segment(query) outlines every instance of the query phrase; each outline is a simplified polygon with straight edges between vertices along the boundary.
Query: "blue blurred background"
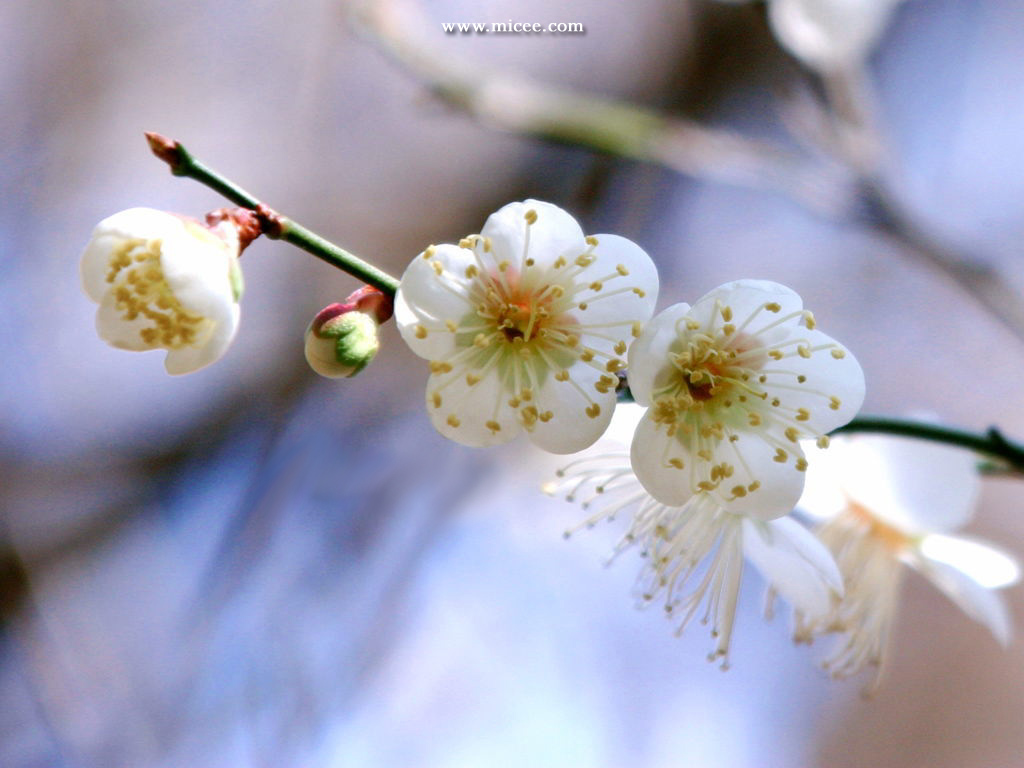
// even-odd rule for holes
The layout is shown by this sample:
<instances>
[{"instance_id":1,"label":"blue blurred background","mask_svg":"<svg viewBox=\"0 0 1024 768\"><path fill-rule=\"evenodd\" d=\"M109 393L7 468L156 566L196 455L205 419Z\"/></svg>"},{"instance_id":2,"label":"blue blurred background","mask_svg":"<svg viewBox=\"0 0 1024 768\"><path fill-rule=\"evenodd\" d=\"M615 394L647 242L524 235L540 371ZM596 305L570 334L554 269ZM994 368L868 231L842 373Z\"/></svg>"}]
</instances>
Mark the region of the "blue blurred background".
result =
<instances>
[{"instance_id":1,"label":"blue blurred background","mask_svg":"<svg viewBox=\"0 0 1024 768\"><path fill-rule=\"evenodd\" d=\"M0 764L7 766L719 766L1014 766L1024 764L1024 650L1006 651L916 576L908 579L886 680L874 700L861 701L858 682L834 683L815 666L822 649L791 647L785 617L761 621L762 586L747 572L729 672L705 662L709 639L699 625L678 640L660 614L631 607L637 557L601 566L618 533L610 526L562 541L581 511L538 492L559 462L519 444L486 452L465 450L435 435L421 406L426 372L389 325L378 361L351 382L318 380L302 359L302 332L315 311L357 287L348 277L282 243L258 240L242 258L247 280L241 331L225 360L191 377L168 378L159 353L135 355L108 348L93 333L94 307L79 290L77 259L95 221L140 204L198 216L224 203L196 183L173 179L145 149L144 129L171 135L280 210L396 273L428 243L457 241L503 203L532 195L573 210L589 231L618 231L648 249L662 270L661 308L742 276L773 279L798 289L824 329L854 350L866 370L870 412L929 411L960 425L1024 436L1024 344L951 280L926 268L917 253L861 216L828 217L777 191L719 183L492 130L434 101L416 80L354 32L337 0L6 0L0 8L1 299L6 323L0 338ZM441 0L425 4L424 41L439 53L583 91L622 98L798 149L786 128L786 104L812 86L771 38L760 6L678 1ZM1011 289L1024 296L1021 244L1024 240L1024 6L1017 0L910 0L899 10L871 64L894 189L929 236L1000 271ZM992 480L970 531L1024 554L1020 482ZM581 36L447 36L440 21L582 21ZM1020 589L1008 593L1018 617L1024 610Z\"/></svg>"}]
</instances>

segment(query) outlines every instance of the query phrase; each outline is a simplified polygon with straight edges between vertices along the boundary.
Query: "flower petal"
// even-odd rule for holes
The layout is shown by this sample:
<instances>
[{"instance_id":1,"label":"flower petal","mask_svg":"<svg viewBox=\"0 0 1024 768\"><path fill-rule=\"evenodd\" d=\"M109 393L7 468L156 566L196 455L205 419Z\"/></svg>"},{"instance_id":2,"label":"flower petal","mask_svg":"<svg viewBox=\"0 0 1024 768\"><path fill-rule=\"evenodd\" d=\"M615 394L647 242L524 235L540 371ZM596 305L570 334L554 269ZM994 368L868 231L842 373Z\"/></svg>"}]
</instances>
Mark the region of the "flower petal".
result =
<instances>
[{"instance_id":1,"label":"flower petal","mask_svg":"<svg viewBox=\"0 0 1024 768\"><path fill-rule=\"evenodd\" d=\"M717 493L719 503L729 512L748 515L764 520L769 520L788 514L793 510L802 494L806 473L798 469L803 459L802 451L798 445L788 445L783 459L779 449L755 432L738 433L736 441L723 440L715 449L712 462L705 464L708 468L716 463L728 462L734 472L723 481ZM744 495L740 488L747 489Z\"/></svg>"},{"instance_id":2,"label":"flower petal","mask_svg":"<svg viewBox=\"0 0 1024 768\"><path fill-rule=\"evenodd\" d=\"M583 231L572 216L557 206L544 202L531 199L523 202L510 203L489 216L480 234L491 241L491 252L496 263L506 260L518 266L523 264L526 258L532 258L538 268L545 269L551 267L558 258L574 259L587 249ZM527 216L531 211L535 213L534 223L530 224Z\"/></svg>"},{"instance_id":3,"label":"flower petal","mask_svg":"<svg viewBox=\"0 0 1024 768\"><path fill-rule=\"evenodd\" d=\"M576 294L583 307L573 312L584 331L588 325L602 325L614 323L613 333L620 338L631 340L631 325L648 321L652 315L658 296L659 280L656 266L645 251L629 239L613 234L594 235L598 243L591 252L594 260L577 274L574 282L590 287Z\"/></svg>"},{"instance_id":4,"label":"flower petal","mask_svg":"<svg viewBox=\"0 0 1024 768\"><path fill-rule=\"evenodd\" d=\"M573 453L583 450L597 441L606 430L616 408L616 395L613 389L603 393L595 390L591 384L601 375L583 363L578 363L569 369L569 381L560 381L549 375L535 394L536 406L540 414L547 418L537 420L529 434L530 440L539 447L552 453L561 454Z\"/></svg>"},{"instance_id":5,"label":"flower petal","mask_svg":"<svg viewBox=\"0 0 1024 768\"><path fill-rule=\"evenodd\" d=\"M985 588L999 588L1009 586L1019 582L1021 575L1020 564L1013 556L988 544L970 538L949 536L941 534L931 534L923 537L919 545L920 555L932 561L943 563L960 571Z\"/></svg>"},{"instance_id":6,"label":"flower petal","mask_svg":"<svg viewBox=\"0 0 1024 768\"><path fill-rule=\"evenodd\" d=\"M662 504L673 507L681 507L695 494L691 488L689 465L692 461L690 454L679 441L660 430L648 412L639 423L631 445L630 461L637 478L646 491Z\"/></svg>"},{"instance_id":7,"label":"flower petal","mask_svg":"<svg viewBox=\"0 0 1024 768\"><path fill-rule=\"evenodd\" d=\"M1006 603L998 593L981 585L967 574L949 565L922 557L912 564L971 618L987 627L996 639L1004 648L1008 646L1012 638L1012 623Z\"/></svg>"},{"instance_id":8,"label":"flower petal","mask_svg":"<svg viewBox=\"0 0 1024 768\"><path fill-rule=\"evenodd\" d=\"M801 447L804 452L808 465L803 493L797 504L798 509L819 520L835 517L847 509L849 505L849 498L844 490L843 482L844 464L841 459L843 438L832 438L832 447L828 449L818 448L814 441L801 441Z\"/></svg>"},{"instance_id":9,"label":"flower petal","mask_svg":"<svg viewBox=\"0 0 1024 768\"><path fill-rule=\"evenodd\" d=\"M444 436L466 446L481 447L501 444L512 440L521 430L515 411L507 402L508 395L497 373L493 368L479 379L467 379L469 369L456 367L451 372L431 375L426 390L427 409L433 425Z\"/></svg>"},{"instance_id":10,"label":"flower petal","mask_svg":"<svg viewBox=\"0 0 1024 768\"><path fill-rule=\"evenodd\" d=\"M836 451L833 459L843 463L843 487L849 496L882 520L909 533L947 532L961 527L971 518L980 486L975 457L972 452L931 442L901 437L859 435L855 437L834 440L829 452Z\"/></svg>"},{"instance_id":11,"label":"flower petal","mask_svg":"<svg viewBox=\"0 0 1024 768\"><path fill-rule=\"evenodd\" d=\"M238 257L224 241L198 225L186 225L174 237L169 236L164 239L160 251L160 265L164 280L183 308L192 313L211 318L228 316L227 307L236 303L231 281L232 260Z\"/></svg>"},{"instance_id":12,"label":"flower petal","mask_svg":"<svg viewBox=\"0 0 1024 768\"><path fill-rule=\"evenodd\" d=\"M801 297L787 286L765 280L743 279L723 284L704 295L693 304L691 316L705 327L711 325L719 308L730 308L733 322L738 328L746 327L747 332L756 333L766 326L785 316L801 310L803 306ZM779 308L773 311L765 308L765 304L777 304Z\"/></svg>"},{"instance_id":13,"label":"flower petal","mask_svg":"<svg viewBox=\"0 0 1024 768\"><path fill-rule=\"evenodd\" d=\"M93 301L100 303L110 286L106 279L110 266L110 260L116 250L132 240L166 239L180 233L184 226L181 218L167 212L146 208L132 208L117 213L104 219L97 224L83 253L80 263L80 272L84 291Z\"/></svg>"},{"instance_id":14,"label":"flower petal","mask_svg":"<svg viewBox=\"0 0 1024 768\"><path fill-rule=\"evenodd\" d=\"M832 597L843 595L843 580L837 565L825 545L808 530L791 518L784 517L766 522L745 518L743 522L743 545L745 555L758 569L769 584L798 611L809 616L822 616L831 609Z\"/></svg>"},{"instance_id":15,"label":"flower petal","mask_svg":"<svg viewBox=\"0 0 1024 768\"><path fill-rule=\"evenodd\" d=\"M802 456L797 445L786 454L784 462L778 460L777 449L754 433L743 433L735 442L723 438L716 443L706 442L704 450L711 452L701 456L676 436L670 437L647 414L637 427L631 450L631 461L636 476L646 490L658 501L669 506L682 506L696 493L706 491L722 508L731 513L748 515L767 520L787 514L793 509L802 492L804 475L793 466ZM725 475L715 469L725 466Z\"/></svg>"},{"instance_id":16,"label":"flower petal","mask_svg":"<svg viewBox=\"0 0 1024 768\"><path fill-rule=\"evenodd\" d=\"M635 340L628 350L629 389L637 403L644 406L650 406L655 388L662 385L661 378L672 373L673 369L669 360L669 350L679 337L677 323L684 321L690 310L690 304L680 303L669 307L650 320L640 337Z\"/></svg>"},{"instance_id":17,"label":"flower petal","mask_svg":"<svg viewBox=\"0 0 1024 768\"><path fill-rule=\"evenodd\" d=\"M151 325L151 321L143 315L139 314L132 320L127 320L123 315L123 311L116 306L116 301L113 292L108 292L102 298L96 317L96 330L101 339L116 348L134 351L142 351L157 348L160 344L147 342L142 339L141 331Z\"/></svg>"},{"instance_id":18,"label":"flower petal","mask_svg":"<svg viewBox=\"0 0 1024 768\"><path fill-rule=\"evenodd\" d=\"M181 375L196 371L220 359L228 349L237 331L240 315L239 305L233 302L220 306L215 314L207 317L213 324L208 338L198 344L168 350L165 360L165 368L170 375Z\"/></svg>"},{"instance_id":19,"label":"flower petal","mask_svg":"<svg viewBox=\"0 0 1024 768\"><path fill-rule=\"evenodd\" d=\"M793 327L787 354L782 360L768 362L762 385L770 401L777 400L776 413L790 426L795 424L804 436L825 434L851 420L861 408L865 394L865 380L861 366L854 356L830 337L818 331Z\"/></svg>"},{"instance_id":20,"label":"flower petal","mask_svg":"<svg viewBox=\"0 0 1024 768\"><path fill-rule=\"evenodd\" d=\"M455 346L454 336L446 324L451 323L471 333L475 311L471 297L470 283L465 270L478 266L473 251L450 244L443 244L429 249L415 258L404 272L395 300L395 319L402 338L418 356L428 359L437 359L453 350Z\"/></svg>"}]
</instances>

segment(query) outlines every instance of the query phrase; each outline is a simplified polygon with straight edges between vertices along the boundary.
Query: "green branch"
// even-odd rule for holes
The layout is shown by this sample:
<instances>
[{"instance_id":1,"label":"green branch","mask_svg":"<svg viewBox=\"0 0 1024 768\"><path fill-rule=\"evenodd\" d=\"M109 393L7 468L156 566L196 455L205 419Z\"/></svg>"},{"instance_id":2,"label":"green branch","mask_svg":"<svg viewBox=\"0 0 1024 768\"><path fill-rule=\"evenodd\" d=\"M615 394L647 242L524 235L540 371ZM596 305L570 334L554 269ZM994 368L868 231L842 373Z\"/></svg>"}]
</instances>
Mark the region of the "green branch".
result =
<instances>
[{"instance_id":1,"label":"green branch","mask_svg":"<svg viewBox=\"0 0 1024 768\"><path fill-rule=\"evenodd\" d=\"M193 179L203 184L237 205L254 211L260 220L261 232L269 238L284 240L302 249L391 297L395 296L399 283L396 278L334 244L301 225L279 214L233 182L194 158L181 143L148 131L146 138L154 155L168 164L172 174Z\"/></svg>"},{"instance_id":2,"label":"green branch","mask_svg":"<svg viewBox=\"0 0 1024 768\"><path fill-rule=\"evenodd\" d=\"M868 432L895 435L943 443L967 449L991 458L997 459L1014 471L1024 473L1024 445L1008 440L997 427L991 427L984 433L978 433L965 430L909 420L869 416L862 416L854 419L847 424L835 430L830 434Z\"/></svg>"},{"instance_id":3,"label":"green branch","mask_svg":"<svg viewBox=\"0 0 1024 768\"><path fill-rule=\"evenodd\" d=\"M918 421L875 416L863 416L855 418L845 425L834 430L829 434L854 433L881 433L937 442L974 451L998 462L983 462L979 467L984 474L1004 474L1008 471L1014 474L1024 474L1024 444L1014 442L1007 439L997 427L991 427L985 434ZM620 386L617 392L619 403L635 403L626 378L620 374Z\"/></svg>"}]
</instances>

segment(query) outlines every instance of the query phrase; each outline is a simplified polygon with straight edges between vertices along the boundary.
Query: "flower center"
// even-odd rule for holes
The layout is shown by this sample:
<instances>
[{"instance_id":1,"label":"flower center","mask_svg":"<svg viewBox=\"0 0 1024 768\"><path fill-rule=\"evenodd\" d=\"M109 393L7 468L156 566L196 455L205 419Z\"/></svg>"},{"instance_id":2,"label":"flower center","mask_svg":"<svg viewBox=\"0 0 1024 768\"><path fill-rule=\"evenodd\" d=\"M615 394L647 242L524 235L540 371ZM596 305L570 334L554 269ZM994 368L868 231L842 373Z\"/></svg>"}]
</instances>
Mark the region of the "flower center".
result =
<instances>
[{"instance_id":1,"label":"flower center","mask_svg":"<svg viewBox=\"0 0 1024 768\"><path fill-rule=\"evenodd\" d=\"M904 550L912 541L910 537L898 529L884 522L874 515L865 507L853 501L849 501L846 513L855 524L865 529L867 535L871 537L886 548L890 552L897 555Z\"/></svg>"},{"instance_id":2,"label":"flower center","mask_svg":"<svg viewBox=\"0 0 1024 768\"><path fill-rule=\"evenodd\" d=\"M129 239L111 255L106 281L111 284L116 308L126 322L138 322L144 317L138 333L143 342L152 347L175 349L194 344L208 321L201 316L196 315L183 308L165 281L160 261L162 241L157 240Z\"/></svg>"},{"instance_id":3,"label":"flower center","mask_svg":"<svg viewBox=\"0 0 1024 768\"><path fill-rule=\"evenodd\" d=\"M497 330L508 343L525 343L547 335L545 331L552 314L553 295L532 296L514 287L502 292L492 287L487 293L487 300L478 313L483 319L493 319Z\"/></svg>"},{"instance_id":4,"label":"flower center","mask_svg":"<svg viewBox=\"0 0 1024 768\"><path fill-rule=\"evenodd\" d=\"M671 429L686 420L687 416L698 411L719 411L730 408L736 401L746 403L752 394L759 399L763 396L750 382L764 362L763 345L755 338L746 334L722 333L713 334L688 332L681 334L669 356L671 365L663 379L666 383L655 392L654 421L666 424Z\"/></svg>"}]
</instances>

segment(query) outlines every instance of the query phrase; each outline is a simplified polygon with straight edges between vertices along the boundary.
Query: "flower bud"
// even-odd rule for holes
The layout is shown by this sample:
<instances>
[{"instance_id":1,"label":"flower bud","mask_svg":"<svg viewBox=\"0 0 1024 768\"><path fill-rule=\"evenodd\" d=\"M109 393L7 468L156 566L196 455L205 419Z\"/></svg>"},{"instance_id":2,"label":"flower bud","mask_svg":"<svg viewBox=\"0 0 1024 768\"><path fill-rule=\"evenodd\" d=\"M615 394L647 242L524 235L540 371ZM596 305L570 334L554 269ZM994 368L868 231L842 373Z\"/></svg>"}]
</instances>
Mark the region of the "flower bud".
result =
<instances>
[{"instance_id":1,"label":"flower bud","mask_svg":"<svg viewBox=\"0 0 1024 768\"><path fill-rule=\"evenodd\" d=\"M359 290L349 296L345 303L337 303L329 305L319 312L305 332L305 356L311 368L320 375L329 378L341 378L354 376L373 360L379 348L378 328L380 323L391 317L391 300L375 289L367 287Z\"/></svg>"}]
</instances>

